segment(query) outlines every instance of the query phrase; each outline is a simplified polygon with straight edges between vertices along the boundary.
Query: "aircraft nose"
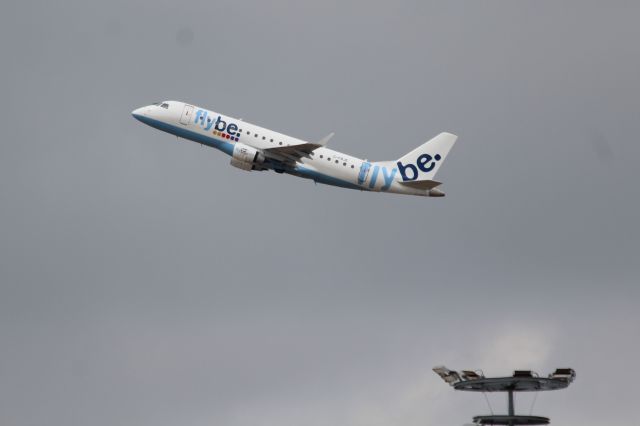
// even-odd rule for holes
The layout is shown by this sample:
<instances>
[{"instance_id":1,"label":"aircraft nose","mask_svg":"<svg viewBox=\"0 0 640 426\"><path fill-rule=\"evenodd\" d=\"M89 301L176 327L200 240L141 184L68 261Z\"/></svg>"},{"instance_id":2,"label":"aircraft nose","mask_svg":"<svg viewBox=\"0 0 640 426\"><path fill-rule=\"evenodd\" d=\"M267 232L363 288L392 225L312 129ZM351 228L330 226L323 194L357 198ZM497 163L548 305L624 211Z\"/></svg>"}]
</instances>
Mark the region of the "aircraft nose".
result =
<instances>
[{"instance_id":1,"label":"aircraft nose","mask_svg":"<svg viewBox=\"0 0 640 426\"><path fill-rule=\"evenodd\" d=\"M140 107L142 108L138 108L132 111L132 116L137 119L140 120L140 118L144 115L144 111L145 107Z\"/></svg>"}]
</instances>

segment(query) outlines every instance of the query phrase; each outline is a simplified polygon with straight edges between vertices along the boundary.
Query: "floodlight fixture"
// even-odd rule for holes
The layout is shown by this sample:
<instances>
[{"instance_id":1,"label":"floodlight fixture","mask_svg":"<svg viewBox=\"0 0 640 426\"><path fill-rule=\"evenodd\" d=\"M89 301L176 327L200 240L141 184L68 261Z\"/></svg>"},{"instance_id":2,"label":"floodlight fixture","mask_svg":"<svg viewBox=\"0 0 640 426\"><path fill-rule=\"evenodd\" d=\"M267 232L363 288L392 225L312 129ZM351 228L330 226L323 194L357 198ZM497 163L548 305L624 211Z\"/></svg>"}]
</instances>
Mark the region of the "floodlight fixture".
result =
<instances>
[{"instance_id":1,"label":"floodlight fixture","mask_svg":"<svg viewBox=\"0 0 640 426\"><path fill-rule=\"evenodd\" d=\"M566 388L576 377L575 371L570 368L558 368L547 377L541 377L536 373L530 370L516 370L511 377L485 377L481 370L462 370L461 374L442 366L432 369L456 390L482 392L508 392L508 415L484 415L476 416L472 419L476 425L503 425L507 426L526 425L549 425L549 418L545 417L528 415L515 415L514 392L548 391Z\"/></svg>"}]
</instances>

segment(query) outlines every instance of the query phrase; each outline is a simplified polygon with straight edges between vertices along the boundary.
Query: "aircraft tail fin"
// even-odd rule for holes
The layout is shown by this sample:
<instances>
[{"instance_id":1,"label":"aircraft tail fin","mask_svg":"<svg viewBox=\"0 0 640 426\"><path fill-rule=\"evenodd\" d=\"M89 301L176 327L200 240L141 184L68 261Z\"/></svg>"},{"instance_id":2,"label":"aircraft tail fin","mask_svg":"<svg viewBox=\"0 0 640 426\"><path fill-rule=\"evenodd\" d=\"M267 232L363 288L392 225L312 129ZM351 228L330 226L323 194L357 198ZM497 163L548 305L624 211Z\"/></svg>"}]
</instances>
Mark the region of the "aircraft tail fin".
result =
<instances>
[{"instance_id":1,"label":"aircraft tail fin","mask_svg":"<svg viewBox=\"0 0 640 426\"><path fill-rule=\"evenodd\" d=\"M443 132L397 160L396 164L400 173L400 182L406 182L432 180L451 149L457 140L457 136L451 133Z\"/></svg>"}]
</instances>

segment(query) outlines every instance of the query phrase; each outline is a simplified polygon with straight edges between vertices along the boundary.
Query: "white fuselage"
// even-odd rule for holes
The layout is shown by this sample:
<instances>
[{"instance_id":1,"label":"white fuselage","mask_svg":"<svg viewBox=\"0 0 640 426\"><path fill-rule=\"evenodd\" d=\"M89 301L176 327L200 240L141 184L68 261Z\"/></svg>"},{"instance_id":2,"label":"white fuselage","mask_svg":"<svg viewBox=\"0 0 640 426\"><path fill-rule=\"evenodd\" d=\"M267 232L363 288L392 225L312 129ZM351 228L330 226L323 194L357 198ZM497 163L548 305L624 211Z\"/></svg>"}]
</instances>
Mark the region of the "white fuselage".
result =
<instances>
[{"instance_id":1,"label":"white fuselage","mask_svg":"<svg viewBox=\"0 0 640 426\"><path fill-rule=\"evenodd\" d=\"M381 191L423 196L436 195L426 190L404 185L394 161L371 162L318 145L295 156L279 153L286 152L283 148L294 149L298 146L309 146L309 141L299 139L206 109L176 101L166 101L137 109L132 113L135 118L148 125L176 136L216 148L234 157L234 148L245 145L265 154L266 160L259 170L271 169L281 173L286 173L310 179L324 184L368 191Z\"/></svg>"}]
</instances>

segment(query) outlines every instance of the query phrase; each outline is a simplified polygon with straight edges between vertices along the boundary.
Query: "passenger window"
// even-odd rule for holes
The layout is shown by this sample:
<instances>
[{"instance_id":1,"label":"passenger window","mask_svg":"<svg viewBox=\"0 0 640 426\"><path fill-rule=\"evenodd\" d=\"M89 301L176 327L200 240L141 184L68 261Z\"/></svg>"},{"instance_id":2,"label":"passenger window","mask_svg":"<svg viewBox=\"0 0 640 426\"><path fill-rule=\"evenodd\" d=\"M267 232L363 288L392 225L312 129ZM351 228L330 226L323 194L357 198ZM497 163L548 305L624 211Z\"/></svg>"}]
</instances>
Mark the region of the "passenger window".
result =
<instances>
[{"instance_id":1,"label":"passenger window","mask_svg":"<svg viewBox=\"0 0 640 426\"><path fill-rule=\"evenodd\" d=\"M320 155L321 160L323 157L323 155Z\"/></svg>"},{"instance_id":2,"label":"passenger window","mask_svg":"<svg viewBox=\"0 0 640 426\"><path fill-rule=\"evenodd\" d=\"M262 138L262 140L265 140L266 139L264 135Z\"/></svg>"},{"instance_id":3,"label":"passenger window","mask_svg":"<svg viewBox=\"0 0 640 426\"><path fill-rule=\"evenodd\" d=\"M351 165L352 170L354 167L354 165Z\"/></svg>"},{"instance_id":4,"label":"passenger window","mask_svg":"<svg viewBox=\"0 0 640 426\"><path fill-rule=\"evenodd\" d=\"M258 137L258 136L257 132L254 136L254 137Z\"/></svg>"},{"instance_id":5,"label":"passenger window","mask_svg":"<svg viewBox=\"0 0 640 426\"><path fill-rule=\"evenodd\" d=\"M344 161L343 166L346 166L348 164L345 162Z\"/></svg>"},{"instance_id":6,"label":"passenger window","mask_svg":"<svg viewBox=\"0 0 640 426\"><path fill-rule=\"evenodd\" d=\"M284 143L280 142L279 141L279 145L282 145Z\"/></svg>"}]
</instances>

